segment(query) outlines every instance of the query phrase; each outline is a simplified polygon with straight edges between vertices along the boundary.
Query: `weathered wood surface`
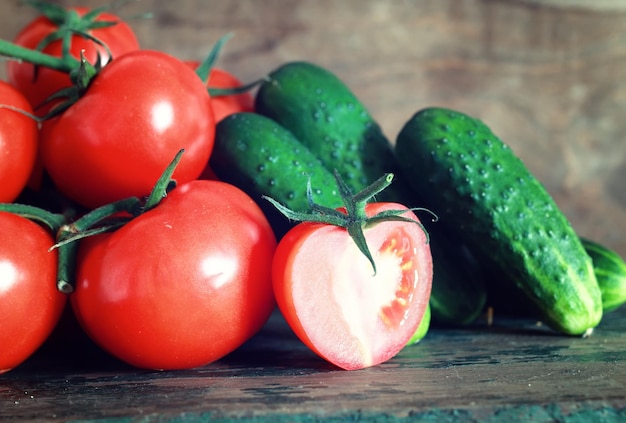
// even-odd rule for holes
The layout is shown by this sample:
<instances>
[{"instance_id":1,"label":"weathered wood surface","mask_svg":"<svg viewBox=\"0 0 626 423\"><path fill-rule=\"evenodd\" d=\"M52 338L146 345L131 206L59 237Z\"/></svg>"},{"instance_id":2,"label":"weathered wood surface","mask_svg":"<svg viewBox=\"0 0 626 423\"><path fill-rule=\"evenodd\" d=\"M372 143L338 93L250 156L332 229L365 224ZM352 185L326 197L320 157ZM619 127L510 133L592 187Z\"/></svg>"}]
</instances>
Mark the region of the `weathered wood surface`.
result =
<instances>
[{"instance_id":1,"label":"weathered wood surface","mask_svg":"<svg viewBox=\"0 0 626 423\"><path fill-rule=\"evenodd\" d=\"M60 355L62 346L51 344L19 368L0 377L0 421L67 421L105 418L109 421L203 421L214 420L273 421L277 422L333 420L340 421L499 421L503 422L520 421L552 422L557 421L626 421L626 308L608 315L592 336L586 339L557 335L531 321L496 318L490 327L483 321L466 329L433 328L421 343L407 348L389 362L372 368L350 372L336 369L317 357L298 341L277 313L261 332L235 353L206 367L185 371L153 372L136 370L112 359L90 346Z\"/></svg>"},{"instance_id":2,"label":"weathered wood surface","mask_svg":"<svg viewBox=\"0 0 626 423\"><path fill-rule=\"evenodd\" d=\"M321 1L286 0L240 1L194 0L172 1L144 0L127 3L118 13L129 18L150 10L154 15L153 19L131 21L144 48L162 49L185 59L203 58L221 35L233 33L218 64L246 81L255 80L286 61L301 59L314 61L336 72L361 98L393 141L400 128L416 110L429 105L450 106L481 118L516 151L545 185L581 234L604 242L626 256L626 143L623 136L626 132L626 3L622 0L439 0L379 1L375 0ZM19 0L0 3L0 38L11 39L35 14ZM64 4L103 5L102 0L60 1Z\"/></svg>"}]
</instances>

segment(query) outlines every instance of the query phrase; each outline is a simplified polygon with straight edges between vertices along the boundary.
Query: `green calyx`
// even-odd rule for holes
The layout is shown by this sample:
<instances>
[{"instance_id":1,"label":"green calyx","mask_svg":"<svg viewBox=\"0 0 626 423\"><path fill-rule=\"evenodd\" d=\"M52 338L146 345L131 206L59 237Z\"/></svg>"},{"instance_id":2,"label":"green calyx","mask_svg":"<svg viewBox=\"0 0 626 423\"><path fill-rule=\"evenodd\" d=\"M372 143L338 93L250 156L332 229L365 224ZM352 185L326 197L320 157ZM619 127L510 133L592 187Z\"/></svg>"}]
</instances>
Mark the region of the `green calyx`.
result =
<instances>
[{"instance_id":1,"label":"green calyx","mask_svg":"<svg viewBox=\"0 0 626 423\"><path fill-rule=\"evenodd\" d=\"M61 114L79 100L85 92L93 79L99 73L102 68L98 53L98 59L95 66L88 62L85 58L82 52L78 67L70 71L69 75L72 85L66 88L60 90L50 96L43 102L46 104L59 99L60 103L56 105L46 114L40 120L44 121Z\"/></svg>"},{"instance_id":2,"label":"green calyx","mask_svg":"<svg viewBox=\"0 0 626 423\"><path fill-rule=\"evenodd\" d=\"M289 209L270 197L264 196L262 197L274 205L279 211L289 219L295 221L321 223L345 228L359 249L366 257L371 264L375 275L376 273L376 265L365 238L364 229L385 221L398 221L414 223L420 226L429 241L429 235L420 221L403 216L407 209L395 209L383 211L371 216L366 215L366 204L391 184L395 175L391 173L385 174L363 190L355 194L343 180L335 169L334 176L345 207L345 212L318 204L314 202L310 179L307 184L307 197L310 210L302 212ZM410 211L426 211L433 215L436 221L437 216L429 210L424 208L411 208Z\"/></svg>"},{"instance_id":3,"label":"green calyx","mask_svg":"<svg viewBox=\"0 0 626 423\"><path fill-rule=\"evenodd\" d=\"M61 104L55 107L43 120L56 116L71 106L84 92L92 80L106 64L102 62L100 53L95 64L91 64L81 55L80 59L75 58L71 53L72 38L76 36L86 39L103 48L107 52L108 58L112 57L110 50L106 44L90 33L94 30L110 27L118 24L118 20L97 20L104 11L108 9L108 6L99 7L89 11L82 16L75 10L41 0L29 0L25 2L36 9L54 24L56 29L41 40L33 50L4 40L0 40L0 55L30 63L34 65L34 79L38 76L39 69L43 67L56 70L68 74L73 85L54 94L50 98L46 99L45 104L55 100L62 100ZM43 51L47 46L56 41L61 41L61 55L58 57L48 54ZM33 105L39 107L43 105Z\"/></svg>"},{"instance_id":4,"label":"green calyx","mask_svg":"<svg viewBox=\"0 0 626 423\"><path fill-rule=\"evenodd\" d=\"M66 70L72 82L72 86L56 93L46 100L46 103L59 99L64 100L43 119L47 119L60 114L72 105L80 98L94 78L107 63L103 63L99 52L95 64L89 63L82 54L77 64L72 58L70 51L73 36L77 36L88 40L103 48L107 53L109 60L112 56L111 52L106 44L91 34L93 30L115 26L118 22L114 20L110 21L97 20L102 13L107 10L108 6L99 7L91 10L81 16L74 10L44 1L38 0L29 0L27 3L36 9L50 20L58 28L41 40L36 47L35 51L42 52L51 42L61 41L61 58L71 64L70 68ZM34 78L36 78L39 66L36 62Z\"/></svg>"},{"instance_id":5,"label":"green calyx","mask_svg":"<svg viewBox=\"0 0 626 423\"><path fill-rule=\"evenodd\" d=\"M74 10L44 1L38 0L30 0L26 2L45 16L58 27L57 29L41 40L35 49L40 52L47 46L54 41L61 40L62 44L62 56L68 56L71 46L71 38L75 35L89 40L103 47L111 55L106 45L98 39L90 34L92 30L110 27L116 25L118 21L97 21L97 18L109 7L105 6L96 8L88 12L81 16Z\"/></svg>"},{"instance_id":6,"label":"green calyx","mask_svg":"<svg viewBox=\"0 0 626 423\"><path fill-rule=\"evenodd\" d=\"M46 1L36 0L30 0L26 2L46 17L58 28L42 39L34 49L30 49L16 45L5 40L0 40L0 55L24 61L35 65L35 77L36 79L39 67L45 67L68 73L74 72L80 67L80 62L70 54L72 36L76 35L90 40L101 46L108 51L108 47L98 39L89 33L93 29L103 28L115 25L118 22L110 21L96 21L97 17L104 11L104 7L94 9L80 17L77 12ZM42 51L51 43L58 40L62 42L62 55L58 57L46 54Z\"/></svg>"}]
</instances>

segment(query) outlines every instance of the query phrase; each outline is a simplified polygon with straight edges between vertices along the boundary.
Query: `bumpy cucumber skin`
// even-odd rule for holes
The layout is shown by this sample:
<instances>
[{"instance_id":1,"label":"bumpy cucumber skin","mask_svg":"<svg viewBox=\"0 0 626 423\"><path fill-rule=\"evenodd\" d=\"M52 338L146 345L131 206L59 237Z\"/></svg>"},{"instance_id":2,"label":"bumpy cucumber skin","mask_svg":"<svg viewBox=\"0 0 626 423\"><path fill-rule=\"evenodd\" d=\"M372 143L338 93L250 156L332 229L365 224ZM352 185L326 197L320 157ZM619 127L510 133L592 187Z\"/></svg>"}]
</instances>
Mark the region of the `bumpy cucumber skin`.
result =
<instances>
[{"instance_id":1,"label":"bumpy cucumber skin","mask_svg":"<svg viewBox=\"0 0 626 423\"><path fill-rule=\"evenodd\" d=\"M285 217L281 214L267 201L262 198L263 194L272 198L293 210L304 211L309 209L306 193L307 182L310 177L314 201L319 204L334 208L343 205L333 174L289 131L270 118L251 112L243 112L230 115L216 125L215 143L209 164L219 179L237 186L250 195L266 213L276 232L280 236L291 226Z\"/></svg>"},{"instance_id":2,"label":"bumpy cucumber skin","mask_svg":"<svg viewBox=\"0 0 626 423\"><path fill-rule=\"evenodd\" d=\"M336 75L321 67L308 62L288 62L271 72L260 86L255 98L255 111L275 120L288 129L306 146L319 157L329 170L337 169L346 183L356 192L361 190L386 173L397 173L397 163L393 155L393 147L369 112L354 94ZM409 188L397 181L378 196L380 200L394 201L410 192Z\"/></svg>"},{"instance_id":3,"label":"bumpy cucumber skin","mask_svg":"<svg viewBox=\"0 0 626 423\"><path fill-rule=\"evenodd\" d=\"M585 250L592 260L597 281L601 291L603 307L604 312L614 311L626 302L626 262L616 252L597 242L585 238L581 238Z\"/></svg>"},{"instance_id":4,"label":"bumpy cucumber skin","mask_svg":"<svg viewBox=\"0 0 626 423\"><path fill-rule=\"evenodd\" d=\"M603 313L607 313L615 310L626 303L626 262L616 252L597 242L584 238L580 239L593 264L594 273L600 289L602 298ZM493 273L485 272L489 277L487 280L489 305L493 307L497 313L519 315L527 317L532 315L534 310L533 304L527 301L520 289L511 282L502 278L502 273L490 269ZM519 301L511 302L512 298L519 299Z\"/></svg>"},{"instance_id":5,"label":"bumpy cucumber skin","mask_svg":"<svg viewBox=\"0 0 626 423\"><path fill-rule=\"evenodd\" d=\"M592 263L572 227L543 186L529 171L519 158L482 122L457 111L440 108L427 108L416 113L403 127L396 141L395 151L403 170L416 189L423 194L428 206L440 216L442 223L455 230L468 246L489 257L508 275L537 306L545 323L560 332L573 335L585 334L600 322L602 315L601 293L594 274Z\"/></svg>"}]
</instances>

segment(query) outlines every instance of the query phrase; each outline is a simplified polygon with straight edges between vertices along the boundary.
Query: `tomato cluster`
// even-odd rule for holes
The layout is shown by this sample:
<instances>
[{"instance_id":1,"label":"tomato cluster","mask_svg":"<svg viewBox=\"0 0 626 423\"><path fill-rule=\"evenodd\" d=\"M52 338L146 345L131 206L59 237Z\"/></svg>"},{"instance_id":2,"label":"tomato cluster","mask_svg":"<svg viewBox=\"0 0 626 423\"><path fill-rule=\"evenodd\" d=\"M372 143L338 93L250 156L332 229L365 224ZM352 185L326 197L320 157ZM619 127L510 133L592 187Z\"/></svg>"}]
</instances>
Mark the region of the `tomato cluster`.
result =
<instances>
[{"instance_id":1,"label":"tomato cluster","mask_svg":"<svg viewBox=\"0 0 626 423\"><path fill-rule=\"evenodd\" d=\"M143 50L129 25L107 11L45 6L42 16L25 26L10 45L15 58L23 51L40 52L33 60L7 60L8 81L0 81L0 199L0 257L0 345L12 345L0 351L0 373L16 367L40 347L57 324L66 302L85 333L99 346L121 360L140 368L177 369L206 365L235 350L261 329L278 303L285 318L304 342L322 357L343 368L353 369L374 365L394 356L416 330L429 297L429 284L416 282L417 275L428 280L433 270L423 232L408 222L385 222L366 234L380 268L376 276L371 276L369 264L352 243L345 228L305 222L279 242L258 204L238 187L216 180L208 165L213 146L216 123L231 113L254 110L251 92L232 91L231 95L211 96L211 88L236 89L243 84L228 71L212 68L204 80L197 71L205 62L185 61L161 51ZM71 293L61 293L58 268L68 265L66 253L74 276ZM34 216L38 209L62 218L62 224L46 225ZM373 291L350 294L356 288L355 276L372 279ZM167 188L153 205L155 188L168 168ZM368 205L368 213L389 209L389 205ZM33 208L9 207L28 201ZM80 224L91 216L91 224L81 229ZM183 150L175 166L170 161ZM60 245L72 245L67 254ZM60 13L72 19L57 20Z\"/></svg>"}]
</instances>

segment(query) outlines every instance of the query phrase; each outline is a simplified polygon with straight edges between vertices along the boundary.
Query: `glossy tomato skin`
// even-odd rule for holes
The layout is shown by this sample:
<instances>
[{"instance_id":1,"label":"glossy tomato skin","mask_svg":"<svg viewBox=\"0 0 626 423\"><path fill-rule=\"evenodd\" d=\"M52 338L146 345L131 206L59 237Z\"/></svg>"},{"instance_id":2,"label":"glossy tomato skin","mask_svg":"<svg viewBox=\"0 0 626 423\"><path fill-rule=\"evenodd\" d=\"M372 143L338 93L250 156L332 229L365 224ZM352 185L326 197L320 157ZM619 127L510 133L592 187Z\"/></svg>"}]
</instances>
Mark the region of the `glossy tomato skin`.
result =
<instances>
[{"instance_id":1,"label":"glossy tomato skin","mask_svg":"<svg viewBox=\"0 0 626 423\"><path fill-rule=\"evenodd\" d=\"M0 81L0 104L10 106L16 109L0 108L0 202L11 202L15 200L26 185L35 165L38 147L38 126L37 121L20 112L33 113L32 107L23 95L16 89L7 83Z\"/></svg>"},{"instance_id":2,"label":"glossy tomato skin","mask_svg":"<svg viewBox=\"0 0 626 423\"><path fill-rule=\"evenodd\" d=\"M72 306L81 325L94 341L114 356L136 367L151 369L180 369L201 366L219 359L237 348L259 330L268 318L275 305L271 283L271 259L276 246L276 240L266 218L250 197L234 186L219 181L194 181L176 188L155 208L113 233L86 240L80 249L76 290L71 298Z\"/></svg>"},{"instance_id":3,"label":"glossy tomato skin","mask_svg":"<svg viewBox=\"0 0 626 423\"><path fill-rule=\"evenodd\" d=\"M432 281L432 258L425 234L418 224L402 222L382 222L365 230L365 236L377 266L377 272L374 277L372 266L343 228L317 223L300 223L293 228L280 240L273 262L273 286L279 309L296 335L310 348L324 359L344 369L355 370L383 363L396 355L413 335L422 319L429 299ZM391 209L407 209L402 205L390 203L369 203L366 209L368 215ZM418 220L412 212L407 211L404 216Z\"/></svg>"},{"instance_id":4,"label":"glossy tomato skin","mask_svg":"<svg viewBox=\"0 0 626 423\"><path fill-rule=\"evenodd\" d=\"M87 39L77 36L72 36L71 53L75 58L80 58L81 50L89 63L95 64L99 53L102 65L107 63L111 57L115 58L123 54L140 48L137 38L131 27L114 14L103 11L96 20L101 21L112 21L118 23L110 27L91 30L90 34L108 46L111 56L106 49ZM37 78L34 78L35 70L33 65L27 62L7 61L7 77L9 82L20 90L34 107L39 106L52 94L71 85L70 79L66 73L42 67L38 69ZM57 29L56 25L43 15L36 18L24 27L18 34L14 40L15 44L31 49L35 49L40 41ZM61 57L61 41L54 41L41 51L57 57ZM80 7L72 7L67 10L73 10L81 16L88 12L88 8Z\"/></svg>"},{"instance_id":5,"label":"glossy tomato skin","mask_svg":"<svg viewBox=\"0 0 626 423\"><path fill-rule=\"evenodd\" d=\"M219 96L211 97L210 100L214 114L216 124L230 114L241 112L254 112L254 100L250 92L243 93L224 96ZM237 88L242 86L242 82L230 72L220 68L212 68L207 83L207 87L212 88ZM198 61L186 61L185 63L193 69L197 69L200 64Z\"/></svg>"},{"instance_id":6,"label":"glossy tomato skin","mask_svg":"<svg viewBox=\"0 0 626 423\"><path fill-rule=\"evenodd\" d=\"M48 251L54 242L50 234L37 224L22 217L5 212L0 212L0 323L0 344L2 348L0 354L0 373L7 372L22 363L36 351L48 337L58 322L66 301L66 295L58 291L56 286L57 256L56 251Z\"/></svg>"},{"instance_id":7,"label":"glossy tomato skin","mask_svg":"<svg viewBox=\"0 0 626 423\"><path fill-rule=\"evenodd\" d=\"M131 196L143 196L148 194L159 177L181 148L186 150L173 176L181 184L198 178L206 165L214 144L215 125L206 90L200 78L180 60L159 51L139 50L118 57L95 78L86 93L62 115L47 122L42 130L41 147L43 165L60 191L82 205L91 208Z\"/></svg>"}]
</instances>

